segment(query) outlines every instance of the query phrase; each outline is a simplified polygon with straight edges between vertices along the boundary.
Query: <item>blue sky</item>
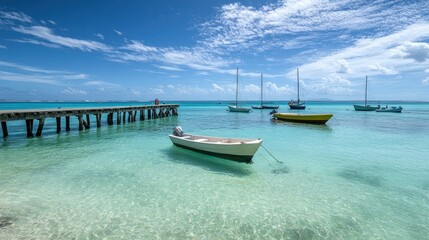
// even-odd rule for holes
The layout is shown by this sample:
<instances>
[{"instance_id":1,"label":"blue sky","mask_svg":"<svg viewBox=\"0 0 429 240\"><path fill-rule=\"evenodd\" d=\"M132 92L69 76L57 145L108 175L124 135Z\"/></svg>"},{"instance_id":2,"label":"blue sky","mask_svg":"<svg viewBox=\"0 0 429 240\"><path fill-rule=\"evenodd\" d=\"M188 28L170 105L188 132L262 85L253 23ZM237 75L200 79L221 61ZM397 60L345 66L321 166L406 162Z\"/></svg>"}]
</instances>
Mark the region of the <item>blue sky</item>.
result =
<instances>
[{"instance_id":1,"label":"blue sky","mask_svg":"<svg viewBox=\"0 0 429 240\"><path fill-rule=\"evenodd\" d=\"M429 1L303 0L273 1L201 1L197 0L121 1L19 1L4 0L0 2L0 100L138 100L145 101L157 98L164 100L230 100L235 98L236 68L239 68L240 101L258 100L260 92L260 74L264 73L264 98L271 100L288 100L296 97L296 68L300 69L301 99L363 100L366 74L369 80L368 95L370 100L410 100L429 101Z\"/></svg>"}]
</instances>

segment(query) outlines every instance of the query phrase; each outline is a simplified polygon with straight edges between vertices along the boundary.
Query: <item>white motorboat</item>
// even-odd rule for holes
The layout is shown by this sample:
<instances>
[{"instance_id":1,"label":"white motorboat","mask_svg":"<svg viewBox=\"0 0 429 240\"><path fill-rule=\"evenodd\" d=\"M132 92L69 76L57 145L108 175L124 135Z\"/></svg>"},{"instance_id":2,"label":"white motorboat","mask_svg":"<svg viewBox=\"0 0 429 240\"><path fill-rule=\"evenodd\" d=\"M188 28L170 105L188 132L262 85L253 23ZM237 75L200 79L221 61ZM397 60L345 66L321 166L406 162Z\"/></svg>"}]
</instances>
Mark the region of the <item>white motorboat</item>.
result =
<instances>
[{"instance_id":1,"label":"white motorboat","mask_svg":"<svg viewBox=\"0 0 429 240\"><path fill-rule=\"evenodd\" d=\"M175 127L173 134L169 135L169 137L173 144L177 146L210 155L241 162L252 163L252 159L262 142L262 139L254 139L232 138L217 137L203 136L183 133L182 129L179 127Z\"/></svg>"}]
</instances>

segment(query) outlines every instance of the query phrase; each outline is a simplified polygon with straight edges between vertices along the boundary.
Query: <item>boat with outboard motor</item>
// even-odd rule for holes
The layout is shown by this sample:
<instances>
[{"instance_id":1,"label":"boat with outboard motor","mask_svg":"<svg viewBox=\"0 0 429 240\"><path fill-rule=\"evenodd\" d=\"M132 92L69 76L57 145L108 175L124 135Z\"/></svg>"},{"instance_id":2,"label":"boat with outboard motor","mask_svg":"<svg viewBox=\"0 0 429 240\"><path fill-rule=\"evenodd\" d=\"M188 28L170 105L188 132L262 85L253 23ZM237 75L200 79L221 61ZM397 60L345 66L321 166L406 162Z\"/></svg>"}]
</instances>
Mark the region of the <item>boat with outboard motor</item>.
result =
<instances>
[{"instance_id":1,"label":"boat with outboard motor","mask_svg":"<svg viewBox=\"0 0 429 240\"><path fill-rule=\"evenodd\" d=\"M184 133L181 127L178 126L174 128L173 134L169 135L170 139L174 145L187 149L222 158L236 161L248 163L252 163L252 159L254 155L262 143L262 139L229 138L221 137L217 137L203 136L191 134Z\"/></svg>"},{"instance_id":2,"label":"boat with outboard motor","mask_svg":"<svg viewBox=\"0 0 429 240\"><path fill-rule=\"evenodd\" d=\"M397 107L392 107L388 108L387 106L385 107L384 107L374 110L377 112L386 112L401 113L403 108L401 106Z\"/></svg>"}]
</instances>

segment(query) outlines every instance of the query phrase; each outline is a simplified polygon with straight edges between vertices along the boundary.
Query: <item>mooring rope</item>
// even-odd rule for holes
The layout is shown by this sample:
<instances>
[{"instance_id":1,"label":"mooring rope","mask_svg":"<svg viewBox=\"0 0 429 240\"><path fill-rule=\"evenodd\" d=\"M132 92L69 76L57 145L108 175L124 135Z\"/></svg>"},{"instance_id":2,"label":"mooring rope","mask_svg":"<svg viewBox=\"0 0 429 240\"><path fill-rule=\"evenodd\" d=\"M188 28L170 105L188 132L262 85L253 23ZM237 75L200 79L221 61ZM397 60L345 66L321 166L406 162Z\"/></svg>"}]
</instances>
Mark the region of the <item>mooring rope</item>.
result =
<instances>
[{"instance_id":1,"label":"mooring rope","mask_svg":"<svg viewBox=\"0 0 429 240\"><path fill-rule=\"evenodd\" d=\"M275 157L272 155L274 154L272 154L262 145L260 146L274 159L279 163L283 164L285 162L283 162L279 160Z\"/></svg>"}]
</instances>

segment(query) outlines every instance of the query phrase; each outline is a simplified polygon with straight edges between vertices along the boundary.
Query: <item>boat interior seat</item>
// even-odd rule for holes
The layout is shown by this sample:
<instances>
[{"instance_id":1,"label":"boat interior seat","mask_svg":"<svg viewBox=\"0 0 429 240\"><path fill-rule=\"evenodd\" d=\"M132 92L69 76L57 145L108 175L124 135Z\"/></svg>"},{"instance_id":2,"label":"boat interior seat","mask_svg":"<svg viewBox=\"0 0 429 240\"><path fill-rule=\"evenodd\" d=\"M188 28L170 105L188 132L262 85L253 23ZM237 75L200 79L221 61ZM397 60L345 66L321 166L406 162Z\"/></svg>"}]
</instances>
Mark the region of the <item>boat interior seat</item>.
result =
<instances>
[{"instance_id":1,"label":"boat interior seat","mask_svg":"<svg viewBox=\"0 0 429 240\"><path fill-rule=\"evenodd\" d=\"M223 143L231 143L231 140L230 139L226 139L221 141Z\"/></svg>"},{"instance_id":2,"label":"boat interior seat","mask_svg":"<svg viewBox=\"0 0 429 240\"><path fill-rule=\"evenodd\" d=\"M209 140L207 139L196 139L192 141L199 142L205 142Z\"/></svg>"}]
</instances>

